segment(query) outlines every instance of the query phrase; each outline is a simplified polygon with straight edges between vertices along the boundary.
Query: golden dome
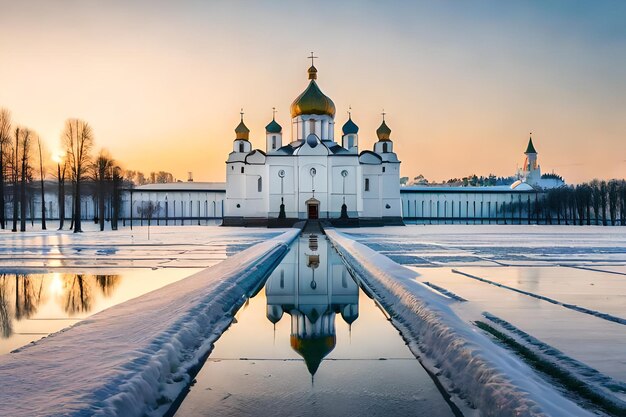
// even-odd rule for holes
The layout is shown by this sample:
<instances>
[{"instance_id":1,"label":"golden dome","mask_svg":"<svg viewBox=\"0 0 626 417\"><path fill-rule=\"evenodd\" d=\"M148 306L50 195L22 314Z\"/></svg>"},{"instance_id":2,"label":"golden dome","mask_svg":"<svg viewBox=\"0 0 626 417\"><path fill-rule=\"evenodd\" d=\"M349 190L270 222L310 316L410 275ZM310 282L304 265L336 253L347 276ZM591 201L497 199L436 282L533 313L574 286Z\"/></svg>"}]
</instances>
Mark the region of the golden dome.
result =
<instances>
[{"instance_id":1,"label":"golden dome","mask_svg":"<svg viewBox=\"0 0 626 417\"><path fill-rule=\"evenodd\" d=\"M236 136L236 140L249 140L249 133L250 131L244 123L243 118L243 114L242 114L240 123L239 124L235 129Z\"/></svg>"},{"instance_id":2,"label":"golden dome","mask_svg":"<svg viewBox=\"0 0 626 417\"><path fill-rule=\"evenodd\" d=\"M321 92L316 82L317 74L317 69L312 65L308 70L310 82L309 85L305 91L297 97L291 105L291 112L292 118L301 115L328 115L334 118L336 110L335 106L332 100Z\"/></svg>"},{"instance_id":3,"label":"golden dome","mask_svg":"<svg viewBox=\"0 0 626 417\"><path fill-rule=\"evenodd\" d=\"M379 141L388 141L390 140L390 136L391 130L386 124L384 118L381 124L377 130L376 131Z\"/></svg>"}]
</instances>

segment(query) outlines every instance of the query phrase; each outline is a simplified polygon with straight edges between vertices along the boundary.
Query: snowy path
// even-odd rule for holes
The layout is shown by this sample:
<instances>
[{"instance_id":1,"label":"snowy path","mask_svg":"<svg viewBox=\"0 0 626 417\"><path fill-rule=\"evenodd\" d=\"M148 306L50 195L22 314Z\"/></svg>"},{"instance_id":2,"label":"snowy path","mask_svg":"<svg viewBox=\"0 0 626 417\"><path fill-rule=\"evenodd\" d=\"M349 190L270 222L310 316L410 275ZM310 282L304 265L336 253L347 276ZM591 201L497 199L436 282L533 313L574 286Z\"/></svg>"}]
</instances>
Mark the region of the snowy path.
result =
<instances>
[{"instance_id":1,"label":"snowy path","mask_svg":"<svg viewBox=\"0 0 626 417\"><path fill-rule=\"evenodd\" d=\"M161 413L189 382L189 373L210 350L213 342L231 322L233 312L286 252L289 244L298 234L299 230L290 230L272 239L268 239L190 277L99 313L76 325L8 355L0 356L0 415L18 416L75 414L90 415L139 415ZM53 239L45 236L33 236L32 247L53 248L63 244L63 235ZM122 241L93 242L93 234L85 234L85 245L120 245ZM235 241L250 232L229 229L227 233ZM5 251L13 238L0 234ZM177 233L174 228L163 233ZM79 242L69 245L75 249Z\"/></svg>"},{"instance_id":2,"label":"snowy path","mask_svg":"<svg viewBox=\"0 0 626 417\"><path fill-rule=\"evenodd\" d=\"M480 415L510 415L527 416L550 415L554 416L565 415L585 416L591 414L564 397L521 361L491 341L488 337L474 329L451 309L451 304L457 302L434 291L416 280L418 274L393 262L388 258L334 230L327 230L327 234L349 265L371 290L392 316L394 323L410 341L412 349L441 380L450 392L457 393L459 398L465 398L467 402L459 401L459 405L469 414L468 402L479 411Z\"/></svg>"}]
</instances>

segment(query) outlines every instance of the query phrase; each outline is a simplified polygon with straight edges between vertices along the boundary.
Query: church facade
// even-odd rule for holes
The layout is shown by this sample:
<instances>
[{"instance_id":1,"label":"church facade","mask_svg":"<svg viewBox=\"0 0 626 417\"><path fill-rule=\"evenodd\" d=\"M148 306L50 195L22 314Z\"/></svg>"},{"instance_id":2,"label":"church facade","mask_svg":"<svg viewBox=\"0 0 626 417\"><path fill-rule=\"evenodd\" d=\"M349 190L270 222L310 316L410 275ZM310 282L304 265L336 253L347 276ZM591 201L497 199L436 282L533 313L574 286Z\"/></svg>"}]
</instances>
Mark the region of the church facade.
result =
<instances>
[{"instance_id":1,"label":"church facade","mask_svg":"<svg viewBox=\"0 0 626 417\"><path fill-rule=\"evenodd\" d=\"M308 71L309 86L293 101L290 108L292 138L284 137L282 128L274 118L265 128L265 150L253 149L243 117L235 130L236 137L226 163L226 193L224 203L224 225L256 225L287 224L306 219L325 219L346 224L402 224L402 207L400 193L400 162L393 148L390 129L384 119L376 132L378 139L372 150L360 150L359 145L359 129L350 115L342 128L341 138L335 139L335 121L336 109L332 100L322 93L317 83L317 69L312 64Z\"/></svg>"}]
</instances>

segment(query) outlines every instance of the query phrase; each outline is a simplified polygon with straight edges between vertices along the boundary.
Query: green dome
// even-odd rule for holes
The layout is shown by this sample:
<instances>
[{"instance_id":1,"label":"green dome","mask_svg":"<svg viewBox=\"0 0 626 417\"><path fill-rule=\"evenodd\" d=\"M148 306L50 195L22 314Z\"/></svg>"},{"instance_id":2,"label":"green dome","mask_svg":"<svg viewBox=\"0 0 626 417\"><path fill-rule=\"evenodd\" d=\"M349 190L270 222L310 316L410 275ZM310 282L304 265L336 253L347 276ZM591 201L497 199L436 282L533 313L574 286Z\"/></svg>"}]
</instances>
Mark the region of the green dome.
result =
<instances>
[{"instance_id":1,"label":"green dome","mask_svg":"<svg viewBox=\"0 0 626 417\"><path fill-rule=\"evenodd\" d=\"M386 124L384 118L380 126L376 131L379 141L383 141L390 140L390 136L391 130Z\"/></svg>"},{"instance_id":2,"label":"green dome","mask_svg":"<svg viewBox=\"0 0 626 417\"><path fill-rule=\"evenodd\" d=\"M342 131L344 135L351 134L357 134L359 129L359 128L352 120L350 116L349 119L344 125L343 124Z\"/></svg>"},{"instance_id":3,"label":"green dome","mask_svg":"<svg viewBox=\"0 0 626 417\"><path fill-rule=\"evenodd\" d=\"M328 115L334 118L336 110L332 100L321 92L315 80L317 77L317 69L313 66L308 70L310 82L309 85L305 91L297 97L291 105L291 112L292 118L301 115Z\"/></svg>"},{"instance_id":4,"label":"green dome","mask_svg":"<svg viewBox=\"0 0 626 417\"><path fill-rule=\"evenodd\" d=\"M273 119L266 127L266 132L269 133L281 133L282 131L282 127Z\"/></svg>"}]
</instances>

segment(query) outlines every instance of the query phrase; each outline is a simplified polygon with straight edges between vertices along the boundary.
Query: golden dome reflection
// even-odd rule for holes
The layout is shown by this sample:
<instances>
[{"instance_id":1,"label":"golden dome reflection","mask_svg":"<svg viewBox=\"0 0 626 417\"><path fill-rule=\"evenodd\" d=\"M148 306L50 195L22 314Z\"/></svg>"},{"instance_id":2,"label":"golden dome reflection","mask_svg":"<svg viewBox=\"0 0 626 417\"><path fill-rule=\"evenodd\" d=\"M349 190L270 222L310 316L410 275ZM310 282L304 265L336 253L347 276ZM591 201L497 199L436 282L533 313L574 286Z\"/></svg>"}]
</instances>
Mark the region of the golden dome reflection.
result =
<instances>
[{"instance_id":1,"label":"golden dome reflection","mask_svg":"<svg viewBox=\"0 0 626 417\"><path fill-rule=\"evenodd\" d=\"M319 367L322 361L334 348L336 344L336 336L332 335L310 338L303 338L296 335L290 335L290 341L291 347L301 356L302 356L311 375L314 375Z\"/></svg>"}]
</instances>

